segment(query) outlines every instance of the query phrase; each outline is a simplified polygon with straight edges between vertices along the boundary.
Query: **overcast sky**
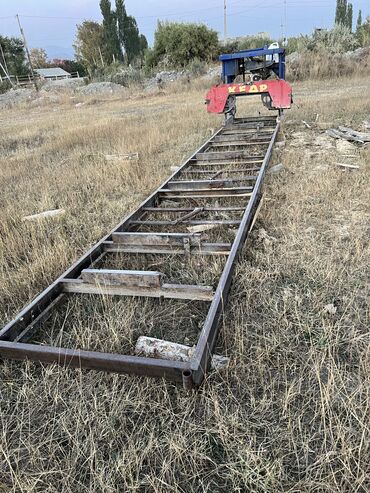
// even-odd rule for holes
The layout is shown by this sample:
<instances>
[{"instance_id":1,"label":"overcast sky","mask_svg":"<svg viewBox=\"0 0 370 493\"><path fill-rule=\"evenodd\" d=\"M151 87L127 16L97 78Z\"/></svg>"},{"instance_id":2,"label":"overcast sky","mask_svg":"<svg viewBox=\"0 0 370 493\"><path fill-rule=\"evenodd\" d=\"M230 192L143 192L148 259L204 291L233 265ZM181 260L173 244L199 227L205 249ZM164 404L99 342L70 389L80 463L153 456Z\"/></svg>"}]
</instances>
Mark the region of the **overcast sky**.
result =
<instances>
[{"instance_id":1,"label":"overcast sky","mask_svg":"<svg viewBox=\"0 0 370 493\"><path fill-rule=\"evenodd\" d=\"M0 0L0 35L19 35L18 27L14 16L20 14L22 24L31 47L45 47L50 57L71 58L73 54L72 44L75 36L76 25L86 19L101 20L98 0ZM148 0L125 0L128 13L135 16L141 32L146 35L150 44L152 43L157 20L170 20L202 22L215 29L223 36L223 0ZM228 10L228 36L233 37L262 32L267 32L274 38L280 37L285 23L284 0L227 0ZM311 32L314 27L332 27L336 0L286 0L286 23L288 36ZM370 0L354 0L354 24L357 18L358 8L362 8L363 16L370 15Z\"/></svg>"}]
</instances>

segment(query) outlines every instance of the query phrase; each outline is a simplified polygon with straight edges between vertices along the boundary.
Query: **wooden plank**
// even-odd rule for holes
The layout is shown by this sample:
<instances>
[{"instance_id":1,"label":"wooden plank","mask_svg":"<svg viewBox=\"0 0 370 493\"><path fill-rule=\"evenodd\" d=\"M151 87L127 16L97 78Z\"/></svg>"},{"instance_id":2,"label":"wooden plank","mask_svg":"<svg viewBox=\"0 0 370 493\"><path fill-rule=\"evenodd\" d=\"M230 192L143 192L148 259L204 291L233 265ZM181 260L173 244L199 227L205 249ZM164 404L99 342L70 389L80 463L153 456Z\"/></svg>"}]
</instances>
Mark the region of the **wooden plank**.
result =
<instances>
[{"instance_id":1,"label":"wooden plank","mask_svg":"<svg viewBox=\"0 0 370 493\"><path fill-rule=\"evenodd\" d=\"M233 147L238 147L240 146L245 147L259 145L268 145L269 141L264 140L246 141L233 141L231 140L227 142L219 142L211 143L210 148L214 148Z\"/></svg>"},{"instance_id":2,"label":"wooden plank","mask_svg":"<svg viewBox=\"0 0 370 493\"><path fill-rule=\"evenodd\" d=\"M339 126L338 129L342 132L347 133L359 139L364 142L370 142L370 133L359 132L347 127L341 126Z\"/></svg>"},{"instance_id":3,"label":"wooden plank","mask_svg":"<svg viewBox=\"0 0 370 493\"><path fill-rule=\"evenodd\" d=\"M252 192L245 192L241 191L237 193L229 193L227 189L225 189L221 192L212 191L212 194L207 195L203 193L198 193L198 191L194 191L193 193L188 192L184 193L182 192L178 193L172 192L174 193L167 193L165 196L166 199L177 200L182 201L186 198L191 199L211 199L226 198L235 197L239 198L246 197L250 197L252 194ZM170 192L172 191L167 191Z\"/></svg>"},{"instance_id":4,"label":"wooden plank","mask_svg":"<svg viewBox=\"0 0 370 493\"><path fill-rule=\"evenodd\" d=\"M100 295L117 296L144 297L174 299L196 300L205 301L211 301L213 297L213 288L209 286L188 285L176 284L162 284L160 288L146 288L137 286L105 285L99 285L89 284L79 279L66 279L60 282L64 293L91 294Z\"/></svg>"},{"instance_id":5,"label":"wooden plank","mask_svg":"<svg viewBox=\"0 0 370 493\"><path fill-rule=\"evenodd\" d=\"M180 217L173 220L172 223L173 224L175 225L181 223L194 217L205 210L204 209L203 207L196 207L191 211Z\"/></svg>"},{"instance_id":6,"label":"wooden plank","mask_svg":"<svg viewBox=\"0 0 370 493\"><path fill-rule=\"evenodd\" d=\"M364 141L356 136L353 135L348 133L342 132L336 129L333 128L331 129L326 130L326 133L330 136L336 139L341 139L346 140L352 142L352 141L362 143L364 143Z\"/></svg>"},{"instance_id":7,"label":"wooden plank","mask_svg":"<svg viewBox=\"0 0 370 493\"><path fill-rule=\"evenodd\" d=\"M255 156L250 156L249 151L224 151L220 152L208 152L198 153L196 156L197 161L215 161L222 160L241 159L252 158Z\"/></svg>"},{"instance_id":8,"label":"wooden plank","mask_svg":"<svg viewBox=\"0 0 370 493\"><path fill-rule=\"evenodd\" d=\"M357 165L350 164L344 163L340 163L336 162L335 165L345 168L352 169L358 169L361 168Z\"/></svg>"},{"instance_id":9,"label":"wooden plank","mask_svg":"<svg viewBox=\"0 0 370 493\"><path fill-rule=\"evenodd\" d=\"M227 255L232 245L228 243L202 243L199 245L190 245L188 249L180 245L175 246L171 245L155 245L123 244L106 241L105 244L106 253L121 253L144 254L157 254L172 255L176 254L183 255L187 254L194 255Z\"/></svg>"},{"instance_id":10,"label":"wooden plank","mask_svg":"<svg viewBox=\"0 0 370 493\"><path fill-rule=\"evenodd\" d=\"M223 133L218 135L213 139L211 143L221 143L225 142L234 141L230 137L234 135L238 137L233 139L238 142L242 142L247 141L252 142L255 140L270 140L271 136L272 136L273 132L269 133L264 132L258 133L254 133L244 134L238 133L232 134L223 134Z\"/></svg>"},{"instance_id":11,"label":"wooden plank","mask_svg":"<svg viewBox=\"0 0 370 493\"><path fill-rule=\"evenodd\" d=\"M251 156L246 154L242 159L236 159L222 160L218 159L214 161L211 160L207 161L202 161L198 162L197 160L192 161L189 165L184 172L186 172L190 169L195 166L205 167L210 166L236 166L234 165L243 166L248 166L257 164L261 164L263 161L263 156L259 155L255 155Z\"/></svg>"},{"instance_id":12,"label":"wooden plank","mask_svg":"<svg viewBox=\"0 0 370 493\"><path fill-rule=\"evenodd\" d=\"M236 179L226 179L196 180L176 180L170 181L167 185L169 189L174 190L188 190L192 189L196 190L206 188L230 188L236 183L247 181L253 181L258 178L254 175L249 175Z\"/></svg>"},{"instance_id":13,"label":"wooden plank","mask_svg":"<svg viewBox=\"0 0 370 493\"><path fill-rule=\"evenodd\" d=\"M198 225L190 226L187 229L191 232L202 232L214 229L218 227L218 225L213 223L214 224L207 224L203 223Z\"/></svg>"},{"instance_id":14,"label":"wooden plank","mask_svg":"<svg viewBox=\"0 0 370 493\"><path fill-rule=\"evenodd\" d=\"M140 336L137 341L135 347L135 354L141 356L174 361L190 362L194 351L193 347L183 345L172 342L144 336ZM219 355L213 355L211 365L214 370L224 370L229 364L229 358Z\"/></svg>"},{"instance_id":15,"label":"wooden plank","mask_svg":"<svg viewBox=\"0 0 370 493\"><path fill-rule=\"evenodd\" d=\"M185 220L182 223L186 225L212 224L223 225L236 225L240 224L240 220ZM167 221L163 220L163 221L158 220L158 221L152 220L154 221L144 220L137 220L130 223L137 226L141 225L150 226L170 226L175 223L172 221Z\"/></svg>"},{"instance_id":16,"label":"wooden plank","mask_svg":"<svg viewBox=\"0 0 370 493\"><path fill-rule=\"evenodd\" d=\"M217 171L221 177L224 174L239 174L247 172L258 172L260 168L255 168L245 169L241 168L237 169L222 169ZM195 174L193 175L199 174L204 175L208 174L210 175L215 173L215 170L210 169L208 170L200 169L202 170L188 170L187 169L186 174ZM257 178L257 174L252 177ZM246 177L250 176L252 175L249 175Z\"/></svg>"},{"instance_id":17,"label":"wooden plank","mask_svg":"<svg viewBox=\"0 0 370 493\"><path fill-rule=\"evenodd\" d=\"M161 272L149 271L118 270L101 269L86 269L81 272L81 277L84 282L90 284L100 284L112 286L117 286L158 288L161 286L164 276Z\"/></svg>"},{"instance_id":18,"label":"wooden plank","mask_svg":"<svg viewBox=\"0 0 370 493\"><path fill-rule=\"evenodd\" d=\"M178 191L178 194L186 197L195 195L199 197L203 196L208 197L208 196L217 195L221 192L225 195L236 195L245 193L253 190L253 186L246 186L242 187L235 187L215 188L193 189L183 189ZM159 193L165 195L175 192L174 190L166 189L161 189Z\"/></svg>"},{"instance_id":19,"label":"wooden plank","mask_svg":"<svg viewBox=\"0 0 370 493\"><path fill-rule=\"evenodd\" d=\"M113 243L128 245L163 246L183 246L185 241L194 246L200 246L201 242L201 236L199 233L198 235L186 233L169 233L123 232L113 233L112 237Z\"/></svg>"},{"instance_id":20,"label":"wooden plank","mask_svg":"<svg viewBox=\"0 0 370 493\"><path fill-rule=\"evenodd\" d=\"M57 217L66 213L65 209L57 209L53 210L50 210L43 212L23 217L21 221L38 221L42 219Z\"/></svg>"},{"instance_id":21,"label":"wooden plank","mask_svg":"<svg viewBox=\"0 0 370 493\"><path fill-rule=\"evenodd\" d=\"M148 207L142 209L147 212L162 213L190 212L194 209L190 207ZM246 209L243 207L202 207L203 212L232 212L243 211Z\"/></svg>"}]
</instances>

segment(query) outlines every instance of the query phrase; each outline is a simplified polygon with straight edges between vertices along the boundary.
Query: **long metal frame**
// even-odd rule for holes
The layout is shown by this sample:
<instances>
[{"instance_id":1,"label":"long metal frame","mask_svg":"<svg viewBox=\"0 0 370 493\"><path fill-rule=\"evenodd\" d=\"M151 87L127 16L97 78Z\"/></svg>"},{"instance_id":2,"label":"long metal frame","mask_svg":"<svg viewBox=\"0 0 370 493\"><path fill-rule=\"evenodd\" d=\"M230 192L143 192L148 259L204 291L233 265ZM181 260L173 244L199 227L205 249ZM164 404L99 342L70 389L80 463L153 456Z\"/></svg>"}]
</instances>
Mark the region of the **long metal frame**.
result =
<instances>
[{"instance_id":1,"label":"long metal frame","mask_svg":"<svg viewBox=\"0 0 370 493\"><path fill-rule=\"evenodd\" d=\"M131 221L137 220L143 212L143 208L149 208L154 206L161 193L172 180L178 177L197 160L197 154L204 152L226 127L222 127L206 142L159 188L105 237L94 246L33 301L28 305L9 323L0 332L0 357L18 360L28 359L39 362L54 363L64 366L127 373L157 377L164 377L171 380L182 382L187 387L200 385L209 366L218 331L218 323L226 302L236 261L250 228L260 196L263 181L278 133L280 124L277 122L262 163L251 195L241 221L212 301L192 359L188 363L142 357L39 345L27 343L34 333L36 326L44 320L50 312L64 298L63 283L66 279L77 279L83 270L91 265L108 253L107 246L112 239L113 233L127 231ZM248 121L259 123L264 118L255 118ZM271 116L266 118L271 122Z\"/></svg>"}]
</instances>

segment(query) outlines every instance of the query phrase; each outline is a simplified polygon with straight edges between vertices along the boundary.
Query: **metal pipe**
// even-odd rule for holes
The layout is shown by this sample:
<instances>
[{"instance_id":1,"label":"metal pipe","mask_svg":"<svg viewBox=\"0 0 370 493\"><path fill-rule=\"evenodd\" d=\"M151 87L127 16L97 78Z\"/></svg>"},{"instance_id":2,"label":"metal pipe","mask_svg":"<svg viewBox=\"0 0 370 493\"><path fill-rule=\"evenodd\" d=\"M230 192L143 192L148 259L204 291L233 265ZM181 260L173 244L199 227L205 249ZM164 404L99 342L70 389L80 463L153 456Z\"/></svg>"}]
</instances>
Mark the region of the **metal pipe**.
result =
<instances>
[{"instance_id":1,"label":"metal pipe","mask_svg":"<svg viewBox=\"0 0 370 493\"><path fill-rule=\"evenodd\" d=\"M187 369L182 372L183 384L183 388L187 391L189 391L193 389L194 388L194 384L192 376L192 370L188 369Z\"/></svg>"}]
</instances>

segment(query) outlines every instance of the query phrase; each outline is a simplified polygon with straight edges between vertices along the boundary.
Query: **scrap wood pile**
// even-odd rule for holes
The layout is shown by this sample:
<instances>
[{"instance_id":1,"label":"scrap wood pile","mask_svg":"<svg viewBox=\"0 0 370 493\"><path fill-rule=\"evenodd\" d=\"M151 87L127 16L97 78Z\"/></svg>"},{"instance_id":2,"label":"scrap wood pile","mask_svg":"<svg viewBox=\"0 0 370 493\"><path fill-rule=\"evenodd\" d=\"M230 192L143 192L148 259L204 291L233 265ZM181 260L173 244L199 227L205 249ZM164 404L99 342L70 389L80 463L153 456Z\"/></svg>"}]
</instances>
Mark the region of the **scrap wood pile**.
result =
<instances>
[{"instance_id":1,"label":"scrap wood pile","mask_svg":"<svg viewBox=\"0 0 370 493\"><path fill-rule=\"evenodd\" d=\"M326 131L328 135L336 139L343 139L348 141L355 142L366 145L369 145L370 141L370 132L359 132L350 128L342 126L337 127L339 128L331 128ZM369 122L364 122L365 128L370 128Z\"/></svg>"}]
</instances>

